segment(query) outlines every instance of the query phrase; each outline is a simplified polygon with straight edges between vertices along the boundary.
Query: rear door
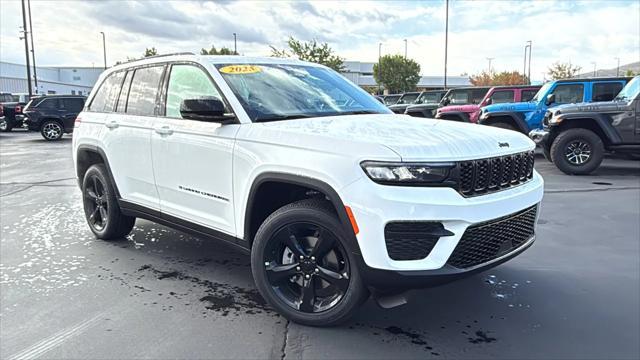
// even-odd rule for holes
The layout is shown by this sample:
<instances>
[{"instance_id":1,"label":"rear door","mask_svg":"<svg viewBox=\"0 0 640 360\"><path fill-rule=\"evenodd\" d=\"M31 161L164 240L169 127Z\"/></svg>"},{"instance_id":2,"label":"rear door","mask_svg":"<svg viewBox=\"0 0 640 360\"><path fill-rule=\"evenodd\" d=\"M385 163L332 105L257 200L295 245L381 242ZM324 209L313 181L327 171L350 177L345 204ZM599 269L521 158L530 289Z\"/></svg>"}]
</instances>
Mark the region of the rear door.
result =
<instances>
[{"instance_id":1,"label":"rear door","mask_svg":"<svg viewBox=\"0 0 640 360\"><path fill-rule=\"evenodd\" d=\"M153 166L163 214L186 220L231 235L235 235L232 177L232 158L235 138L239 125L199 121L184 119L180 113L181 100L214 97L226 101L205 69L194 63L178 63L172 65L167 79L165 116L158 118L152 136L152 146Z\"/></svg>"}]
</instances>

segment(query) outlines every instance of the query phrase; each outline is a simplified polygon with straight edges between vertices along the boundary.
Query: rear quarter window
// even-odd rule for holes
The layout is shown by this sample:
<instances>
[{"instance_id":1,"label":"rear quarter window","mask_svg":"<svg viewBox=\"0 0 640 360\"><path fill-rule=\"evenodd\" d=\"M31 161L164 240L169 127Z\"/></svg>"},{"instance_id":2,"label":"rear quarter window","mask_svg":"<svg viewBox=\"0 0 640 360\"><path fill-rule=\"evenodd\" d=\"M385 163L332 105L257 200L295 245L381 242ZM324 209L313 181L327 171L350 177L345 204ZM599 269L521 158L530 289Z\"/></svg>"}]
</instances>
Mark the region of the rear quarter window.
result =
<instances>
[{"instance_id":1,"label":"rear quarter window","mask_svg":"<svg viewBox=\"0 0 640 360\"><path fill-rule=\"evenodd\" d=\"M114 110L115 102L119 94L124 75L123 71L111 74L104 80L93 99L89 107L89 111L104 112L111 112Z\"/></svg>"}]
</instances>

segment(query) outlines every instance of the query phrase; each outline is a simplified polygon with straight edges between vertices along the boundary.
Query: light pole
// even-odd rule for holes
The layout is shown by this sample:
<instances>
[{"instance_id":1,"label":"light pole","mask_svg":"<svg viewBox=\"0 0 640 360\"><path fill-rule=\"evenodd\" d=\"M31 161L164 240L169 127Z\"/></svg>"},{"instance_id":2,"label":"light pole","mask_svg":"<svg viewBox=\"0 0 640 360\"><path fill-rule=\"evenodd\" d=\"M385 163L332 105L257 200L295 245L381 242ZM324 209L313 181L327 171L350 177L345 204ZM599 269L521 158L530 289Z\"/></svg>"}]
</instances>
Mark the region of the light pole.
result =
<instances>
[{"instance_id":1,"label":"light pole","mask_svg":"<svg viewBox=\"0 0 640 360\"><path fill-rule=\"evenodd\" d=\"M532 42L530 39L528 42L527 40L524 50L524 56L523 77L527 77L528 82L530 85L531 81L530 75L531 71L530 65L531 63L531 52ZM527 71L527 48L529 51L528 72Z\"/></svg>"},{"instance_id":2,"label":"light pole","mask_svg":"<svg viewBox=\"0 0 640 360\"><path fill-rule=\"evenodd\" d=\"M449 0L446 0L445 31L445 46L444 67L444 88L446 91L447 87L447 66L448 44L448 22L449 4Z\"/></svg>"},{"instance_id":3,"label":"light pole","mask_svg":"<svg viewBox=\"0 0 640 360\"><path fill-rule=\"evenodd\" d=\"M488 57L486 58L488 61L488 72L491 73L491 63L493 59L496 59L492 57Z\"/></svg>"},{"instance_id":4,"label":"light pole","mask_svg":"<svg viewBox=\"0 0 640 360\"><path fill-rule=\"evenodd\" d=\"M31 45L31 50L33 66L34 75L35 89L35 93L38 94L38 87L37 72L35 56L35 51L33 37L32 19L30 5L30 0L28 0L27 3L28 8L29 24L29 29Z\"/></svg>"},{"instance_id":5,"label":"light pole","mask_svg":"<svg viewBox=\"0 0 640 360\"><path fill-rule=\"evenodd\" d=\"M620 60L620 58L619 57L615 57L617 58L613 58L617 60L617 65L616 76L619 76Z\"/></svg>"},{"instance_id":6,"label":"light pole","mask_svg":"<svg viewBox=\"0 0 640 360\"><path fill-rule=\"evenodd\" d=\"M528 79L529 84L531 84L531 67L532 49L532 42L530 39L528 42L529 50L528 69L527 77Z\"/></svg>"},{"instance_id":7,"label":"light pole","mask_svg":"<svg viewBox=\"0 0 640 360\"><path fill-rule=\"evenodd\" d=\"M102 36L103 44L103 51L104 67L105 71L107 68L106 51L106 43L105 34L104 32L100 32Z\"/></svg>"},{"instance_id":8,"label":"light pole","mask_svg":"<svg viewBox=\"0 0 640 360\"><path fill-rule=\"evenodd\" d=\"M591 65L592 63L594 67L593 70L593 77L596 77L597 75L597 73L596 62L591 62Z\"/></svg>"},{"instance_id":9,"label":"light pole","mask_svg":"<svg viewBox=\"0 0 640 360\"><path fill-rule=\"evenodd\" d=\"M379 49L378 66L378 94L380 94L381 90L381 52L382 44L380 41L379 45Z\"/></svg>"},{"instance_id":10,"label":"light pole","mask_svg":"<svg viewBox=\"0 0 640 360\"><path fill-rule=\"evenodd\" d=\"M27 76L27 80L29 99L33 95L31 77L31 72L29 55L28 36L28 32L27 30L26 19L25 0L21 0L22 7L23 33L23 37L20 39L24 39L25 53L26 60Z\"/></svg>"},{"instance_id":11,"label":"light pole","mask_svg":"<svg viewBox=\"0 0 640 360\"><path fill-rule=\"evenodd\" d=\"M234 55L238 55L237 50L237 35L234 31L233 35L234 37Z\"/></svg>"},{"instance_id":12,"label":"light pole","mask_svg":"<svg viewBox=\"0 0 640 360\"><path fill-rule=\"evenodd\" d=\"M406 60L407 58L407 39L404 39L405 51L404 56Z\"/></svg>"}]
</instances>

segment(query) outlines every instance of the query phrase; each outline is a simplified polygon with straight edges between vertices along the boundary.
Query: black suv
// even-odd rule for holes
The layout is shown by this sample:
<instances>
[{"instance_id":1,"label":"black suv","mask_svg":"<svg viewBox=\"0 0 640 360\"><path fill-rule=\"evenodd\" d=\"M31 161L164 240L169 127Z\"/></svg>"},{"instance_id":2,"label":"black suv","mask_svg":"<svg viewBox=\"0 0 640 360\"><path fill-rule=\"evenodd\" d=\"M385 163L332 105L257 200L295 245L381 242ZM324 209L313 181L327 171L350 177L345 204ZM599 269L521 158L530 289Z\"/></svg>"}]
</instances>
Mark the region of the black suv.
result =
<instances>
[{"instance_id":1,"label":"black suv","mask_svg":"<svg viewBox=\"0 0 640 360\"><path fill-rule=\"evenodd\" d=\"M543 148L544 156L551 161L563 172L569 174L587 174L597 169L603 158L605 151L627 154L629 157L636 158L640 156L640 76L635 76L620 92L612 101L561 105L548 110L543 119L543 129L534 130L529 133L530 137Z\"/></svg>"},{"instance_id":2,"label":"black suv","mask_svg":"<svg viewBox=\"0 0 640 360\"><path fill-rule=\"evenodd\" d=\"M34 98L28 103L23 112L25 117L24 123L27 125L30 131L39 131L45 139L49 141L59 140L65 133L72 133L75 120L78 114L82 111L85 101L85 97L74 95L49 95Z\"/></svg>"}]
</instances>

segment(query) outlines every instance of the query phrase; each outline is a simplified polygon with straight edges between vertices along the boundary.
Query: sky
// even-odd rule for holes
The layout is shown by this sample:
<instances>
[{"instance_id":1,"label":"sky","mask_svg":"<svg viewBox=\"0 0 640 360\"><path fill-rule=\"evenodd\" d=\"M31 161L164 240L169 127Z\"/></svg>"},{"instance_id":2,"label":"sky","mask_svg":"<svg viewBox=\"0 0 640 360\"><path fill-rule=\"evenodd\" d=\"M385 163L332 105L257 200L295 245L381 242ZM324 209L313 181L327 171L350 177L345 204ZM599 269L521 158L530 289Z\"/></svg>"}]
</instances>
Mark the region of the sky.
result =
<instances>
[{"instance_id":1,"label":"sky","mask_svg":"<svg viewBox=\"0 0 640 360\"><path fill-rule=\"evenodd\" d=\"M77 66L102 66L103 59L101 31L106 34L107 60L109 66L128 57L141 57L146 47L156 47L160 53L188 51L197 52L204 47L233 47L233 33L237 34L238 53L249 56L270 56L270 46L284 48L289 37L326 42L345 60L376 62L380 43L384 54L404 54L404 44L407 39L407 55L421 64L421 75L442 75L444 66L445 0L421 1L162 1L31 1L36 59L38 65ZM582 67L582 72L592 71L594 61L599 69L615 68L619 57L622 64L640 61L640 0L618 1L568 1L564 0L528 1L471 1L451 0L449 6L448 75L475 74L488 68L488 58L492 58L493 71L522 70L526 40L533 42L531 74L533 80L542 80L549 65L556 61L569 62ZM0 0L0 60L24 64L24 43L19 38L22 24L20 0Z\"/></svg>"}]
</instances>

